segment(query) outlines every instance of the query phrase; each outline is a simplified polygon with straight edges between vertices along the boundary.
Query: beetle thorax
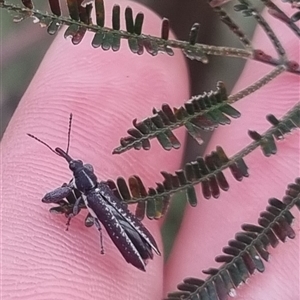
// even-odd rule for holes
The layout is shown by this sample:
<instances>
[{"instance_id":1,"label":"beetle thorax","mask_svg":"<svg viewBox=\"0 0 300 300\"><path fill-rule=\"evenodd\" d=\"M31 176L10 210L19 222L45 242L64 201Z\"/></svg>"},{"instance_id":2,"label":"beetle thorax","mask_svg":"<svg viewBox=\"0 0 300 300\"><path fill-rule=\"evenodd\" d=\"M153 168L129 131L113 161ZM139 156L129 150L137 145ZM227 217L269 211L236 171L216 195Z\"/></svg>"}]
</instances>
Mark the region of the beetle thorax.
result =
<instances>
[{"instance_id":1,"label":"beetle thorax","mask_svg":"<svg viewBox=\"0 0 300 300\"><path fill-rule=\"evenodd\" d=\"M84 166L81 166L73 170L74 180L74 184L77 189L84 193L97 187L97 178L95 174L89 169Z\"/></svg>"}]
</instances>

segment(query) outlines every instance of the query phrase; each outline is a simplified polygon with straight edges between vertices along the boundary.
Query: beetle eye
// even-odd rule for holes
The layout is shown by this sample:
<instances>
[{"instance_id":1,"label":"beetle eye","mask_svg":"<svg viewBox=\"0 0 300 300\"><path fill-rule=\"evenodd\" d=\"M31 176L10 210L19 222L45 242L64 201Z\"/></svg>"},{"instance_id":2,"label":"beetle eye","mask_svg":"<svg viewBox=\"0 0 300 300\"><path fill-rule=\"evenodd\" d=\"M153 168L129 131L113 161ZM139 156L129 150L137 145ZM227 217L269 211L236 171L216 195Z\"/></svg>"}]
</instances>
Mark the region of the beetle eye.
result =
<instances>
[{"instance_id":1,"label":"beetle eye","mask_svg":"<svg viewBox=\"0 0 300 300\"><path fill-rule=\"evenodd\" d=\"M75 161L71 161L69 164L70 171L71 169L72 171L76 169L76 162Z\"/></svg>"},{"instance_id":2,"label":"beetle eye","mask_svg":"<svg viewBox=\"0 0 300 300\"><path fill-rule=\"evenodd\" d=\"M94 169L92 165L90 164L86 164L83 166L89 170L89 171L94 172Z\"/></svg>"}]
</instances>

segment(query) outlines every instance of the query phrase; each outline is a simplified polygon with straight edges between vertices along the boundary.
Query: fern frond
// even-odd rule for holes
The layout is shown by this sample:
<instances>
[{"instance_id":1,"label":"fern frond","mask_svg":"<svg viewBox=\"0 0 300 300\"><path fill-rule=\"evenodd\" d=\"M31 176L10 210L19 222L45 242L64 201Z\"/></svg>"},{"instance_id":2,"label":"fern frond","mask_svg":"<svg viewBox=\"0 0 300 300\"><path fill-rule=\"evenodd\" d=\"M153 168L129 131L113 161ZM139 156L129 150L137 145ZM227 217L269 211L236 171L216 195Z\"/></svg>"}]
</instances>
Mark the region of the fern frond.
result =
<instances>
[{"instance_id":1,"label":"fern frond","mask_svg":"<svg viewBox=\"0 0 300 300\"><path fill-rule=\"evenodd\" d=\"M251 16L255 18L257 22L262 28L265 32L269 38L275 49L277 53L279 58L275 59L268 55L261 56L261 59L256 55L262 51L257 49L253 51L254 56L258 60L270 63L270 64L277 65L285 66L286 70L299 70L299 65L297 62L289 60L287 57L285 50L280 41L272 29L267 22L255 8L251 4L248 0L239 0L240 4L234 6L236 11L241 11L245 17ZM271 5L271 1L267 1L276 11L276 14L282 18L286 15L280 13L280 9L275 9L275 5ZM293 28L296 26L292 26Z\"/></svg>"},{"instance_id":2,"label":"fern frond","mask_svg":"<svg viewBox=\"0 0 300 300\"><path fill-rule=\"evenodd\" d=\"M277 153L277 149L276 144L274 138L274 136L276 140L282 140L285 134L290 133L294 129L300 126L300 105L297 105L294 110L292 110L288 117L280 122L273 114L267 115L267 120L274 126L274 130L272 134L268 135L263 138L260 134L255 131L248 131L249 136L254 140L258 142L265 156L270 156Z\"/></svg>"},{"instance_id":3,"label":"fern frond","mask_svg":"<svg viewBox=\"0 0 300 300\"><path fill-rule=\"evenodd\" d=\"M212 8L218 15L220 19L224 24L228 26L228 27L239 39L243 45L246 49L251 49L252 51L252 44L250 40L246 35L232 19L226 12L226 11L221 8L220 6L215 6L217 7L212 7Z\"/></svg>"},{"instance_id":4,"label":"fern frond","mask_svg":"<svg viewBox=\"0 0 300 300\"><path fill-rule=\"evenodd\" d=\"M229 185L222 171L226 168L230 169L232 174L236 180L241 181L243 177L248 177L247 167L243 159L239 158L235 160L230 161L224 151L221 147L217 147L217 149L203 158L199 156L196 160L185 165L184 169L179 169L173 174L163 171L161 173L164 178L163 183L157 183L157 188L150 188L147 192L140 178L136 176L130 177L128 183L121 177L117 179L117 184L111 182L110 186L113 190L118 189L116 195L121 199L127 203L138 203L138 215L142 215L153 216L153 213L147 212L149 207L152 212L155 206L155 216L149 218L158 218L162 216L167 207L171 195L179 191L184 191L187 199L191 206L197 206L197 200L194 186L201 183L203 196L209 200L211 197L218 198L221 190L228 191ZM157 207L161 208L158 211ZM143 214L142 210L146 211Z\"/></svg>"},{"instance_id":5,"label":"fern frond","mask_svg":"<svg viewBox=\"0 0 300 300\"><path fill-rule=\"evenodd\" d=\"M228 104L235 102L252 93L281 74L285 70L285 66L279 66L250 86L239 92L234 95L228 96L223 82L218 82L216 91L203 94L192 98L185 103L183 107L171 109L168 104L163 104L161 110L153 109L154 115L139 122L135 118L133 121L134 128L128 129L129 136L123 137L119 140L121 145L113 150L113 154L120 154L133 148L137 150L143 149L150 150L150 139L157 138L161 146L166 150L179 149L181 145L172 131L184 125L189 133L199 144L202 144L201 131L206 130L212 131L220 125L230 124L230 120L227 116L234 118L240 117L240 113ZM294 108L296 116L291 116L296 127L298 127L297 122L298 108Z\"/></svg>"},{"instance_id":6,"label":"fern frond","mask_svg":"<svg viewBox=\"0 0 300 300\"><path fill-rule=\"evenodd\" d=\"M198 60L204 63L208 63L208 56L213 55L256 60L271 65L282 66L282 61L272 57L267 60L261 60L254 53L262 50L255 50L226 47L221 47L196 43L194 38L191 38L197 31L197 23L193 26L190 33L190 41L183 41L166 39L166 28L169 21L165 19L162 24L162 36L158 37L147 35L141 33L142 25L144 17L141 13L137 14L133 26L127 26L132 25L131 8L126 9L125 14L126 25L131 32L120 30L120 7L116 5L113 9L113 28L109 28L101 26L104 23L105 17L103 5L103 0L96 1L96 14L97 24L93 24L91 20L92 7L91 3L84 5L82 0L68 0L69 17L62 16L59 1L55 0L49 0L49 2L52 14L40 11L34 8L31 1L24 1L26 7L11 4L4 0L0 0L0 7L15 14L14 21L19 22L29 17L33 18L35 23L40 23L42 27L46 27L49 34L55 34L62 25L66 25L68 27L64 35L71 38L72 43L76 45L81 42L86 32L89 31L95 33L92 44L95 48L100 47L104 50L110 50L117 51L120 47L120 40L124 39L128 40L129 47L133 53L140 54L144 53L144 49L152 55L156 55L161 52L173 55L173 49L181 49L188 58ZM299 66L294 62L285 61L286 71L300 75L300 70Z\"/></svg>"},{"instance_id":7,"label":"fern frond","mask_svg":"<svg viewBox=\"0 0 300 300\"><path fill-rule=\"evenodd\" d=\"M260 225L242 224L242 231L237 233L234 239L230 240L227 246L222 249L223 254L215 258L216 262L224 263L219 269L211 268L202 272L210 276L205 280L194 278L187 278L176 287L180 290L168 294L168 300L183 299L215 300L216 299L224 300L231 296L235 296L235 290L251 276L253 275L256 270L261 273L265 271L265 267L263 261L269 261L269 256L268 247L271 245L274 249L279 243L279 241L285 242L287 237L291 239L295 238L295 232L291 226L294 217L289 210L296 205L300 210L300 178L297 178L295 183L289 185L285 196L282 201L275 198L269 199L267 209L261 213L257 223Z\"/></svg>"},{"instance_id":8,"label":"fern frond","mask_svg":"<svg viewBox=\"0 0 300 300\"><path fill-rule=\"evenodd\" d=\"M246 0L239 0L240 4L235 5L234 7L236 11L241 11L245 17L247 17L251 16L255 18L257 22L262 28L264 30L271 41L280 58L281 58L286 61L286 54L284 49L276 35L272 29L267 22L256 9L252 6L250 2Z\"/></svg>"},{"instance_id":9,"label":"fern frond","mask_svg":"<svg viewBox=\"0 0 300 300\"><path fill-rule=\"evenodd\" d=\"M171 55L175 55L172 49L167 43L170 27L167 18L162 23L162 34L161 38L152 38L141 34L144 17L144 13L138 13L133 21L133 11L129 6L125 10L126 31L120 30L120 6L114 5L112 13L112 21L113 27L112 29L104 27L105 19L104 0L95 0L96 25L92 23L91 15L93 7L91 3L83 5L83 0L68 0L67 5L69 13L69 18L61 16L61 10L59 1L49 0L50 8L53 14L49 14L35 9L31 0L22 1L25 8L2 1L0 1L0 7L4 8L18 14L14 19L17 23L29 17L32 17L43 26L46 26L48 34L55 34L62 25L68 26L64 34L65 37L71 37L72 43L76 45L80 43L87 31L91 31L95 33L94 37L92 41L92 46L96 48L100 47L104 50L109 50L118 51L120 47L120 42L121 38L128 40L128 44L130 49L133 53L141 55L145 50L152 55L157 55L160 51Z\"/></svg>"},{"instance_id":10,"label":"fern frond","mask_svg":"<svg viewBox=\"0 0 300 300\"><path fill-rule=\"evenodd\" d=\"M228 97L229 101L229 103L233 103L253 93L258 90L262 87L270 82L285 71L286 70L286 66L282 65L283 66L278 66L275 68L270 72L254 82L242 90L237 92L237 93ZM264 53L262 52L256 54L261 56L260 60L261 59L263 59Z\"/></svg>"},{"instance_id":11,"label":"fern frond","mask_svg":"<svg viewBox=\"0 0 300 300\"><path fill-rule=\"evenodd\" d=\"M278 19L284 23L298 36L300 36L300 28L294 23L297 22L300 18L300 13L299 11L295 13L290 17L288 17L281 9L280 10L276 4L269 0L261 0L265 5L268 9L269 14ZM297 8L296 5L292 6L292 8ZM298 9L300 8L299 6Z\"/></svg>"},{"instance_id":12,"label":"fern frond","mask_svg":"<svg viewBox=\"0 0 300 300\"><path fill-rule=\"evenodd\" d=\"M212 131L220 125L230 124L230 120L227 116L234 118L238 118L241 114L227 103L229 102L225 86L222 82L218 82L217 86L217 90L194 97L189 100L181 107L172 109L168 104L163 104L161 110L153 109L154 115L139 122L133 119L133 124L135 128L131 128L127 132L131 135L121 138L120 143L121 145L113 150L113 154L119 154L133 148L137 150L141 149L150 150L150 139L157 138L162 147L166 150L176 149L180 148L180 143L172 131L182 126L185 126L189 134L201 144L202 143L201 134L201 130L208 130Z\"/></svg>"}]
</instances>

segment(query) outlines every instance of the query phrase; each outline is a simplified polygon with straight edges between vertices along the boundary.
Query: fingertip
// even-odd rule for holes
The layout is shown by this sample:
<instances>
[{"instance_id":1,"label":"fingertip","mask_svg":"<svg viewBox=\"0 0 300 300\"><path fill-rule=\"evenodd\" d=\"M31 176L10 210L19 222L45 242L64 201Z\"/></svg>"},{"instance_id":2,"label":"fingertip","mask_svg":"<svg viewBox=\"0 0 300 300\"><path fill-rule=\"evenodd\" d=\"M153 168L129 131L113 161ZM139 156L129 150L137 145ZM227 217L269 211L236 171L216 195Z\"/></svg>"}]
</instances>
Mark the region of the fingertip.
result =
<instances>
[{"instance_id":1,"label":"fingertip","mask_svg":"<svg viewBox=\"0 0 300 300\"><path fill-rule=\"evenodd\" d=\"M201 273L203 269L223 267L215 262L214 258L222 253L222 248L227 245L241 229L243 223L256 224L261 212L266 209L268 198L275 197L281 199L288 184L292 182L299 174L299 165L292 162L299 161L299 137L298 132L294 132L282 142L276 141L277 153L269 158L263 156L261 149L257 149L244 158L249 168L250 176L241 182L236 182L228 171L224 171L230 187L228 193L222 192L219 200L206 201L198 191L199 204L196 208L188 207L171 255L165 269L165 293L175 290L177 286L184 278L191 277L206 279L206 275ZM230 157L251 143L251 138L246 134L249 129L257 130L262 133L269 129L270 125L264 117L269 113L273 113L280 118L297 103L299 96L299 80L297 76L286 72L233 106L241 111L242 117L238 120L232 120L230 127L224 126L219 128L214 134L208 146L207 151L215 151L217 145L221 145ZM294 263L299 264L296 258L299 247L299 236L295 240L287 242L291 245L280 245L275 249L267 248L272 255L272 262L266 265L266 271L262 274L255 274L249 276L248 283L240 287L237 291L237 299L281 299L285 298L294 299L298 297L298 268L294 268ZM298 42L293 33L286 25L270 16L265 17L283 44L290 60L300 56ZM267 74L273 67L248 61L242 74L232 94L237 92L252 84ZM255 34L253 43L255 47L259 47L277 56L265 33L261 30ZM278 2L277 4L289 14L291 10L286 10L286 4Z\"/></svg>"},{"instance_id":2,"label":"fingertip","mask_svg":"<svg viewBox=\"0 0 300 300\"><path fill-rule=\"evenodd\" d=\"M122 175L126 178L134 173L144 174L146 184L160 180L158 173L161 168L178 167L180 162L180 150L168 154L155 144L149 152L132 152L119 156L112 156L111 152L134 118L141 119L149 115L153 106L159 107L163 101L176 106L188 97L188 80L187 69L182 55L178 52L174 58L162 55L153 58L146 53L140 57L131 53L124 43L118 53L92 48L90 44L92 36L89 32L80 45L75 47L63 39L63 34L59 33L40 66L12 119L2 140L5 178L4 177L3 202L4 211L3 224L3 238L6 248L3 254L6 259L3 268L7 280L4 286L4 295L12 295L16 298L25 291L29 291L28 298L34 297L35 287L38 283L38 297L60 298L62 294L75 299L97 298L100 294L107 298L113 297L120 292L125 299L147 299L160 298L162 287L162 271L163 259L157 256L150 263L145 274L127 264L110 240L106 238L106 257L99 257L98 232L83 227L83 215L75 219L68 233L63 230L65 221L64 216L49 214L47 206L39 200L48 191L68 181L71 175L65 162L42 145L30 139L26 135L39 137L53 148L57 146L65 149L67 143L68 117L71 112L74 117L72 128L70 153L75 157L92 162L99 179L104 180ZM148 12L149 23L145 22L145 32L159 31L161 20ZM153 222L145 221L151 232L159 239L159 226ZM118 282L118 288L113 288L112 281ZM135 283L139 282L138 292ZM151 290L149 286L157 286Z\"/></svg>"}]
</instances>

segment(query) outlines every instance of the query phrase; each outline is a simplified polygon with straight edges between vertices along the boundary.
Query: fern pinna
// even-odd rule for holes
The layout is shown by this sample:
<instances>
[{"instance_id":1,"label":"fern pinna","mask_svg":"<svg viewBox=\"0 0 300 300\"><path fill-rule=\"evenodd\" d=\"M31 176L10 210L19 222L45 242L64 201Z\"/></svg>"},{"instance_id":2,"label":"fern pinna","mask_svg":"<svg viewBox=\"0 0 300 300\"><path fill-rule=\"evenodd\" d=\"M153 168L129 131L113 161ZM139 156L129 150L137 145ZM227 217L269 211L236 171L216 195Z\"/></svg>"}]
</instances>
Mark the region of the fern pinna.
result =
<instances>
[{"instance_id":1,"label":"fern pinna","mask_svg":"<svg viewBox=\"0 0 300 300\"><path fill-rule=\"evenodd\" d=\"M112 12L112 28L105 27L105 8L102 0L86 4L79 0L67 0L68 17L63 16L59 1L48 1L52 13L42 12L35 8L32 1L22 1L23 6L14 5L6 1L0 0L0 7L16 14L15 19L19 21L28 17L32 17L47 28L48 34L55 34L63 24L67 26L64 35L70 37L74 45L80 44L87 31L93 32L92 47L117 52L121 46L121 40L126 39L131 53L139 55L157 55L164 53L170 56L174 55L173 49L181 49L187 58L207 64L211 56L219 56L236 57L255 61L273 67L268 73L234 94L229 94L223 82L219 81L215 90L192 96L179 107L173 108L167 103L162 103L161 108L153 108L152 114L139 122L136 118L132 122L134 127L127 130L128 136L120 138L120 145L111 151L116 155L132 149L139 150L150 150L150 140L157 139L162 148L169 151L180 148L181 143L173 131L182 126L198 143L202 143L202 131L214 131L221 125L230 125L231 121L247 113L236 108L235 103L265 86L283 73L289 73L295 76L300 74L299 64L290 58L285 48L270 25L250 1L240 0L234 7L236 12L240 12L246 17L253 17L273 44L276 54L273 56L253 46L251 40L221 6L222 1L207 1L223 23L236 35L242 44L242 48L219 47L197 43L197 36L201 27L197 22L192 26L187 41L169 40L170 21L163 19L161 26L161 35L157 37L143 34L144 13L138 13L135 17L132 9L128 6L123 13L118 5L114 6ZM221 197L221 190L225 191L229 190L229 183L223 171L228 168L236 180L240 181L251 174L251 165L246 164L248 155L258 147L262 149L264 155L268 157L277 153L277 140L282 140L286 135L299 127L300 109L298 103L283 115L275 117L272 113L272 107L266 114L271 126L264 134L249 129L248 134L254 141L247 146L243 146L237 153L231 156L225 154L223 147L219 146L208 155L198 157L173 173L166 170L161 171L163 178L155 187L146 188L139 175L133 175L127 181L122 177L107 182L118 197L128 204L137 203L136 215L140 220L146 216L150 219L158 219L164 216L174 193L181 192L192 207L198 204L195 187L200 183L203 197L207 199ZM266 211L261 213L257 225L246 224L242 226L243 231L236 234L235 239L229 241L227 246L223 249L224 254L217 257L216 261L224 264L219 269L212 268L203 272L209 276L206 280L195 278L186 278L178 286L179 291L168 294L168 299L225 299L235 294L234 290L249 278L255 271L264 272L263 260L268 261L268 246L276 247L279 241L285 241L286 237L294 238L295 233L291 226L293 216L289 211L295 204L299 209L299 178L295 183L290 185L285 198L281 201L275 198L270 199ZM298 1L290 1L296 11L290 16L286 15L272 0L260 1L268 8L271 15L281 21L280 26L287 26L296 37L300 37L300 31L296 23L300 18ZM79 195L75 192L49 210L53 213L64 213L67 217L72 213L74 204ZM126 30L120 28L120 19L125 16ZM85 225L90 226L94 225L87 214ZM96 24L91 20L95 12ZM87 208L81 204L80 209Z\"/></svg>"},{"instance_id":2,"label":"fern pinna","mask_svg":"<svg viewBox=\"0 0 300 300\"><path fill-rule=\"evenodd\" d=\"M185 299L218 299L223 300L228 299L228 296L236 296L235 289L247 280L255 271L264 272L265 268L263 261L269 261L270 255L268 251L268 246L277 247L280 241L285 242L287 238L294 239L296 234L291 226L294 217L290 211L291 208L295 206L300 210L300 178L297 178L294 183L289 184L285 196L282 201L275 198L270 198L265 211L261 212L258 221L259 225L247 224L243 224L241 232L236 233L235 238L229 241L227 246L222 249L223 253L215 258L216 262L224 264L219 269L213 268L203 271L204 274L209 275L206 280L195 278L186 278L177 287L179 291L168 294L168 300Z\"/></svg>"}]
</instances>

